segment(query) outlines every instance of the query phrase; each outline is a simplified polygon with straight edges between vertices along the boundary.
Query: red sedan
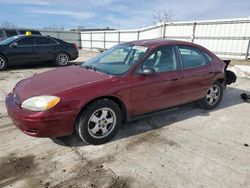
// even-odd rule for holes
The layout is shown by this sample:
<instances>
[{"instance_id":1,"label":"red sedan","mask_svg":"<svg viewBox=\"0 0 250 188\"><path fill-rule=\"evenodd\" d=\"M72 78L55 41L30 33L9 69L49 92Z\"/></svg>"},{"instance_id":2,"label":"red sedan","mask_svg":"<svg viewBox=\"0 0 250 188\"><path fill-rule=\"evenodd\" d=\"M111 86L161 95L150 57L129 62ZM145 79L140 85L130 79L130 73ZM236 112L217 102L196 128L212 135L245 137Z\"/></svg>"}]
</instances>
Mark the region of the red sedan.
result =
<instances>
[{"instance_id":1,"label":"red sedan","mask_svg":"<svg viewBox=\"0 0 250 188\"><path fill-rule=\"evenodd\" d=\"M206 109L212 109L218 106L223 96L223 90L226 80L225 72L226 64L215 55L206 49L196 44L181 41L159 40L141 40L117 45L102 53L79 66L71 66L48 71L23 80L16 84L13 90L6 98L6 105L9 115L16 126L23 132L31 136L42 137L58 137L73 134L74 130L82 140L90 144L101 144L106 142L113 138L117 132L121 124L141 115L194 101L198 101L201 106Z\"/></svg>"}]
</instances>

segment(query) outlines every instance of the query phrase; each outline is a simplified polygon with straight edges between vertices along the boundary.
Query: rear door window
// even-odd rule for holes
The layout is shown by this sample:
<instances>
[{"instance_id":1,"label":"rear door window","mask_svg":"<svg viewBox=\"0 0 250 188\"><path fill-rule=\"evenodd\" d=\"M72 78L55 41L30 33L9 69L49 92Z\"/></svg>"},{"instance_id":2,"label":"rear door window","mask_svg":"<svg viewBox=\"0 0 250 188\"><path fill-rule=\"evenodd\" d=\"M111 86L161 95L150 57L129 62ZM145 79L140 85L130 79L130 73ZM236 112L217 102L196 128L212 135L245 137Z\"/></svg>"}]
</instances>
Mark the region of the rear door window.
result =
<instances>
[{"instance_id":1,"label":"rear door window","mask_svg":"<svg viewBox=\"0 0 250 188\"><path fill-rule=\"evenodd\" d=\"M51 45L52 44L52 40L48 38L44 37L37 37L36 40L36 44L39 45Z\"/></svg>"},{"instance_id":2,"label":"rear door window","mask_svg":"<svg viewBox=\"0 0 250 188\"><path fill-rule=\"evenodd\" d=\"M7 37L11 37L17 35L17 32L14 30L5 30Z\"/></svg>"},{"instance_id":3,"label":"rear door window","mask_svg":"<svg viewBox=\"0 0 250 188\"><path fill-rule=\"evenodd\" d=\"M208 64L208 60L206 58L199 49L189 46L178 46L182 61L182 65L184 69L189 68L199 67L204 65Z\"/></svg>"},{"instance_id":4,"label":"rear door window","mask_svg":"<svg viewBox=\"0 0 250 188\"><path fill-rule=\"evenodd\" d=\"M35 44L34 37L29 37L21 39L16 42L18 45L19 46L33 46Z\"/></svg>"}]
</instances>

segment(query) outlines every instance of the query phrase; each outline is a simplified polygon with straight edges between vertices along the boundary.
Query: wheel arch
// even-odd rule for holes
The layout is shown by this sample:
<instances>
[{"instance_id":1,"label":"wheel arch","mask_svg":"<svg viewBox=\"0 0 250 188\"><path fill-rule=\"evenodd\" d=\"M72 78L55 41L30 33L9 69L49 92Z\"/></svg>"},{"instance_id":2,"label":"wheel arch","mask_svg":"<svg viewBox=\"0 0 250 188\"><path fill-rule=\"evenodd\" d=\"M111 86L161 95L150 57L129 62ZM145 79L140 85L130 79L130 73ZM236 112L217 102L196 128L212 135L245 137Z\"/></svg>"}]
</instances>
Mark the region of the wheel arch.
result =
<instances>
[{"instance_id":1,"label":"wheel arch","mask_svg":"<svg viewBox=\"0 0 250 188\"><path fill-rule=\"evenodd\" d=\"M6 69L9 65L9 60L6 55L5 55L1 53L0 54L3 58L4 58L6 62L4 63L7 64L3 67L4 68L0 70L2 70Z\"/></svg>"},{"instance_id":2,"label":"wheel arch","mask_svg":"<svg viewBox=\"0 0 250 188\"><path fill-rule=\"evenodd\" d=\"M70 54L66 51L65 50L61 50L57 52L56 53L56 59L57 57L60 53L64 53L68 55L69 57L69 61L71 58Z\"/></svg>"},{"instance_id":3,"label":"wheel arch","mask_svg":"<svg viewBox=\"0 0 250 188\"><path fill-rule=\"evenodd\" d=\"M102 97L98 97L93 99L87 103L81 108L80 112L79 112L77 117L79 117L82 112L90 105L96 101L98 100L107 99L111 100L117 104L118 104L119 107L121 111L122 115L122 123L127 122L128 118L128 113L125 103L119 98L115 96L100 96Z\"/></svg>"},{"instance_id":4,"label":"wheel arch","mask_svg":"<svg viewBox=\"0 0 250 188\"><path fill-rule=\"evenodd\" d=\"M215 81L215 82L219 81L222 85L225 81L225 78L220 78L216 80Z\"/></svg>"},{"instance_id":5,"label":"wheel arch","mask_svg":"<svg viewBox=\"0 0 250 188\"><path fill-rule=\"evenodd\" d=\"M220 82L221 83L223 88L225 89L226 85L226 79L224 78L219 78L214 81L216 82Z\"/></svg>"},{"instance_id":6,"label":"wheel arch","mask_svg":"<svg viewBox=\"0 0 250 188\"><path fill-rule=\"evenodd\" d=\"M6 60L8 64L9 61L6 55L5 55L1 53L0 54L0 55L4 57Z\"/></svg>"}]
</instances>

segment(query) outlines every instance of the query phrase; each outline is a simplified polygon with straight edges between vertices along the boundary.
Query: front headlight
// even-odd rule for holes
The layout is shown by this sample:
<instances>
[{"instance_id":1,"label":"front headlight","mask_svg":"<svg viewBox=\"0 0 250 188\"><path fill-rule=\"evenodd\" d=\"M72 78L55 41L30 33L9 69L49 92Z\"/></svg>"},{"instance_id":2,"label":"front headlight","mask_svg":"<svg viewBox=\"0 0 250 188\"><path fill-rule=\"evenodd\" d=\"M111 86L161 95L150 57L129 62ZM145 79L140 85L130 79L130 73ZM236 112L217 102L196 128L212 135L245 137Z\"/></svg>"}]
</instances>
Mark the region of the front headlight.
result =
<instances>
[{"instance_id":1,"label":"front headlight","mask_svg":"<svg viewBox=\"0 0 250 188\"><path fill-rule=\"evenodd\" d=\"M24 109L32 111L44 111L48 110L52 108L57 104L60 102L60 98L55 96L36 96L31 98L30 98L22 102L21 107Z\"/></svg>"}]
</instances>

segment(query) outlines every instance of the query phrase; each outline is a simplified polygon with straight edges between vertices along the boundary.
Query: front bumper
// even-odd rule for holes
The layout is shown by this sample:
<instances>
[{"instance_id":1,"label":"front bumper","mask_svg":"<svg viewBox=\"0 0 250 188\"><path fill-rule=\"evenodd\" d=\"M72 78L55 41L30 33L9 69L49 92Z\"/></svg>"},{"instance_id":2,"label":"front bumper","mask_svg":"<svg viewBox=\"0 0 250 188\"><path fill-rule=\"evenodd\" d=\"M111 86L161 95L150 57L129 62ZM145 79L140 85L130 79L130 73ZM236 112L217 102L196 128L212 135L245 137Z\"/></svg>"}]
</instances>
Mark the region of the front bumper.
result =
<instances>
[{"instance_id":1,"label":"front bumper","mask_svg":"<svg viewBox=\"0 0 250 188\"><path fill-rule=\"evenodd\" d=\"M74 132L74 125L77 115L77 114L73 112L57 113L52 113L48 111L44 112L35 112L29 111L22 109L19 105L15 103L14 99L13 94L9 94L6 98L6 101L5 101L8 114L15 126L21 130L24 133L30 136L41 137L56 137L70 135Z\"/></svg>"}]
</instances>

